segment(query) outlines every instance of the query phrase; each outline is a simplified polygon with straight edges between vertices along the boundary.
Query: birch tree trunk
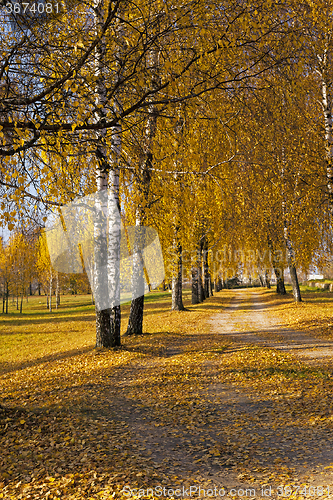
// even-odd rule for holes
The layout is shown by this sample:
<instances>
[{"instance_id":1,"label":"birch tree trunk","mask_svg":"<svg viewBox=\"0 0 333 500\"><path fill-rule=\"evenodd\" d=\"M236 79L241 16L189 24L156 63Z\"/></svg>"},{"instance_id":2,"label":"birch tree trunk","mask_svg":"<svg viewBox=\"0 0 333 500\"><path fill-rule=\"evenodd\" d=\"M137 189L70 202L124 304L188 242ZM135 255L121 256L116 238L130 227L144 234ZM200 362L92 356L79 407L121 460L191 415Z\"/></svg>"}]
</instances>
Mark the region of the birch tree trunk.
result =
<instances>
[{"instance_id":1,"label":"birch tree trunk","mask_svg":"<svg viewBox=\"0 0 333 500\"><path fill-rule=\"evenodd\" d=\"M110 333L112 346L121 346L121 340L120 336L121 322L120 293L120 253L121 231L120 206L119 193L119 160L121 148L121 128L119 124L114 130L112 147L113 151L113 167L110 173L110 181L112 197L112 204L109 200L108 210L109 230L108 263L108 270L109 288L111 301L110 322Z\"/></svg>"},{"instance_id":2,"label":"birch tree trunk","mask_svg":"<svg viewBox=\"0 0 333 500\"><path fill-rule=\"evenodd\" d=\"M23 308L23 304L24 292L24 288L22 287L21 295L20 306L20 314L22 314Z\"/></svg>"},{"instance_id":3,"label":"birch tree trunk","mask_svg":"<svg viewBox=\"0 0 333 500\"><path fill-rule=\"evenodd\" d=\"M130 313L126 335L142 335L143 331L143 322L144 300L144 295L139 296L141 297L137 297L131 301Z\"/></svg>"},{"instance_id":4,"label":"birch tree trunk","mask_svg":"<svg viewBox=\"0 0 333 500\"><path fill-rule=\"evenodd\" d=\"M143 316L144 306L145 279L144 275L143 262L141 251L144 246L143 235L139 227L143 225L144 217L144 213L138 208L137 210L135 239L134 243L133 252L132 286L133 295L131 303L130 312L126 334L124 335L142 335Z\"/></svg>"},{"instance_id":5,"label":"birch tree trunk","mask_svg":"<svg viewBox=\"0 0 333 500\"><path fill-rule=\"evenodd\" d=\"M112 346L120 346L121 342L120 331L121 333L120 280L120 269L121 227L121 210L119 194L119 188L120 184L119 179L122 144L122 124L119 122L112 128L111 153L111 158L112 164L110 170L110 188L112 200L108 205L109 236L108 265L109 283L109 288L112 300L112 305L110 313L110 329ZM116 79L121 79L123 69L124 32L121 22L117 21L115 28L117 39L117 65L116 70L117 74ZM115 95L113 104L113 108L115 116L119 115L122 110L121 104Z\"/></svg>"},{"instance_id":6,"label":"birch tree trunk","mask_svg":"<svg viewBox=\"0 0 333 500\"><path fill-rule=\"evenodd\" d=\"M202 279L202 253L201 242L197 247L196 256L196 260L193 267L191 271L192 279L192 304L201 303L204 299L204 295Z\"/></svg>"},{"instance_id":7,"label":"birch tree trunk","mask_svg":"<svg viewBox=\"0 0 333 500\"><path fill-rule=\"evenodd\" d=\"M96 213L94 221L94 266L93 271L94 287L94 291L96 302L96 347L112 347L111 335L110 312L107 308L100 310L98 305L104 302L109 303L108 297L105 297L108 289L108 278L105 271L107 268L108 256L106 226L107 206L104 196L97 196L95 204ZM106 115L105 107L107 100L107 94L103 72L106 53L106 44L103 37L95 49L96 98L95 102L97 110L95 115L97 122L101 116ZM102 129L96 133L96 157L98 164L96 174L96 182L97 192L101 193L108 190L108 179L109 165L107 161L105 140L106 136L106 129ZM95 10L94 19L96 36L103 22L104 15L103 0L98 1L100 2L95 2Z\"/></svg>"},{"instance_id":8,"label":"birch tree trunk","mask_svg":"<svg viewBox=\"0 0 333 500\"><path fill-rule=\"evenodd\" d=\"M198 276L198 281L199 297L199 301L202 302L205 300L205 291L203 283L203 268L202 261L203 245L201 241L199 248L198 249L198 271L199 269Z\"/></svg>"},{"instance_id":9,"label":"birch tree trunk","mask_svg":"<svg viewBox=\"0 0 333 500\"><path fill-rule=\"evenodd\" d=\"M140 162L138 176L138 185L140 201L136 211L136 227L144 226L146 219L146 211L148 204L151 175L151 170L153 158L153 142L156 134L158 111L156 107L151 105L148 108L149 117L146 124L143 145L143 154ZM133 298L132 298L126 335L142 335L144 303L144 277L141 250L144 244L142 240L143 235L140 230L136 232L133 263L132 280ZM155 89L159 82L159 71L158 67L159 51L156 49L152 49L148 57L148 64L150 63L152 67L152 85Z\"/></svg>"},{"instance_id":10,"label":"birch tree trunk","mask_svg":"<svg viewBox=\"0 0 333 500\"><path fill-rule=\"evenodd\" d=\"M198 268L194 266L191 269L191 274L192 282L191 286L192 290L192 304L196 304L200 303L199 296L199 283Z\"/></svg>"},{"instance_id":11,"label":"birch tree trunk","mask_svg":"<svg viewBox=\"0 0 333 500\"><path fill-rule=\"evenodd\" d=\"M328 68L328 45L322 57L318 57L320 65L320 69L319 73L321 78L322 100L322 107L324 119L325 134L326 166L326 170L328 198L329 207L331 215L333 215L333 142L332 127L333 123L332 118L332 96L330 95L329 88L331 88L326 76Z\"/></svg>"},{"instance_id":12,"label":"birch tree trunk","mask_svg":"<svg viewBox=\"0 0 333 500\"><path fill-rule=\"evenodd\" d=\"M281 267L277 267L274 263L273 265L273 268L276 279L277 284L276 287L276 292L281 295L285 295L286 293L284 282L283 270Z\"/></svg>"},{"instance_id":13,"label":"birch tree trunk","mask_svg":"<svg viewBox=\"0 0 333 500\"><path fill-rule=\"evenodd\" d=\"M182 246L179 240L179 235L180 227L176 225L175 229L174 246L174 253L176 256L176 261L174 264L174 268L172 280L172 310L177 311L181 311L185 310L182 299Z\"/></svg>"},{"instance_id":14,"label":"birch tree trunk","mask_svg":"<svg viewBox=\"0 0 333 500\"><path fill-rule=\"evenodd\" d=\"M49 284L49 312L52 312L52 289L53 277L51 268L50 267Z\"/></svg>"},{"instance_id":15,"label":"birch tree trunk","mask_svg":"<svg viewBox=\"0 0 333 500\"><path fill-rule=\"evenodd\" d=\"M204 239L203 250L203 266L204 282L205 298L209 298L212 294L211 283L211 278L209 270L208 257L208 245L207 238Z\"/></svg>"},{"instance_id":16,"label":"birch tree trunk","mask_svg":"<svg viewBox=\"0 0 333 500\"><path fill-rule=\"evenodd\" d=\"M271 287L269 277L267 269L265 272L264 278L265 276L265 285L269 290Z\"/></svg>"},{"instance_id":17,"label":"birch tree trunk","mask_svg":"<svg viewBox=\"0 0 333 500\"><path fill-rule=\"evenodd\" d=\"M294 249L293 248L289 232L289 226L290 224L288 219L287 200L285 189L286 188L285 177L285 166L284 149L282 149L282 170L281 174L282 186L282 203L283 225L283 233L286 247L287 255L287 261L291 280L294 299L297 303L302 301L301 296L298 280L296 266Z\"/></svg>"},{"instance_id":18,"label":"birch tree trunk","mask_svg":"<svg viewBox=\"0 0 333 500\"><path fill-rule=\"evenodd\" d=\"M287 226L285 224L284 230L284 234L287 252L287 258L288 264L291 280L294 299L297 303L302 301L300 290L297 273L295 262L295 256L291 240L289 235Z\"/></svg>"},{"instance_id":19,"label":"birch tree trunk","mask_svg":"<svg viewBox=\"0 0 333 500\"><path fill-rule=\"evenodd\" d=\"M205 290L206 286L206 279L205 270L203 262L204 244L201 238L197 247L196 256L196 260L195 264L192 269L192 303L194 304L203 302L205 300L206 296ZM207 292L209 285L207 282ZM197 300L197 302L193 302L193 300Z\"/></svg>"},{"instance_id":20,"label":"birch tree trunk","mask_svg":"<svg viewBox=\"0 0 333 500\"><path fill-rule=\"evenodd\" d=\"M59 274L60 273L56 272L56 294L55 296L56 308L57 310L60 303L59 286Z\"/></svg>"},{"instance_id":21,"label":"birch tree trunk","mask_svg":"<svg viewBox=\"0 0 333 500\"><path fill-rule=\"evenodd\" d=\"M107 267L107 256L106 218L105 216L106 206L102 204L101 199L97 198L95 206L96 208L96 215L94 223L94 267L93 271L94 281L94 292L96 300L96 347L112 347L111 338L110 313L110 309L99 309L99 305L105 300L106 303L110 303L107 296L108 286L108 278L105 271ZM97 180L98 190L107 189L107 177L100 168L97 173Z\"/></svg>"},{"instance_id":22,"label":"birch tree trunk","mask_svg":"<svg viewBox=\"0 0 333 500\"><path fill-rule=\"evenodd\" d=\"M96 216L94 226L94 296L96 308L96 347L114 347L120 345L120 242L121 236L119 190L119 166L121 147L121 126L118 122L112 129L111 152L111 165L108 156L108 151L106 137L107 133L106 129L102 129L96 133L96 157L98 164L96 176L97 191L102 195L96 198ZM106 55L107 49L105 37L102 37L95 50L96 102L96 121L106 118L107 114L106 105L108 101L105 73L107 66L107 59ZM102 28L105 16L104 0L95 3L94 17L96 36ZM118 45L118 64L121 68L119 42L122 38L121 28L117 25L116 30L119 36ZM115 113L118 113L120 106L116 99L113 104ZM108 180L110 180L110 197L108 193Z\"/></svg>"},{"instance_id":23,"label":"birch tree trunk","mask_svg":"<svg viewBox=\"0 0 333 500\"><path fill-rule=\"evenodd\" d=\"M284 282L284 268L281 262L279 267L279 262L276 256L276 253L274 248L273 247L273 243L270 238L269 236L268 239L268 245L271 253L272 259L272 264L274 272L276 279L276 292L281 295L285 295L286 293Z\"/></svg>"},{"instance_id":24,"label":"birch tree trunk","mask_svg":"<svg viewBox=\"0 0 333 500\"><path fill-rule=\"evenodd\" d=\"M6 308L6 314L8 314L9 300L9 285L7 281L6 292L6 296L5 300Z\"/></svg>"}]
</instances>

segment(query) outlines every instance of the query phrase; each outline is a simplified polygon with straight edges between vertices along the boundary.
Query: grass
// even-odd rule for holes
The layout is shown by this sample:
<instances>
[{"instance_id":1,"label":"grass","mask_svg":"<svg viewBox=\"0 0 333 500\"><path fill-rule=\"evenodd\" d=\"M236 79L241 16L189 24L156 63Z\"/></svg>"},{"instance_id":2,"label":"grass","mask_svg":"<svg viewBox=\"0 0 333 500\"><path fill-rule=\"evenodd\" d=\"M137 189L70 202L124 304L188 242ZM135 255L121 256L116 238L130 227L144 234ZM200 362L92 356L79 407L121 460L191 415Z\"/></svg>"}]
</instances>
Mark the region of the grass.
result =
<instances>
[{"instance_id":1,"label":"grass","mask_svg":"<svg viewBox=\"0 0 333 500\"><path fill-rule=\"evenodd\" d=\"M10 307L9 314L0 315L1 329L0 340L1 344L0 355L1 371L6 371L11 367L16 366L21 363L44 358L52 355L80 349L92 345L94 329L94 313L93 306L89 304L89 296L65 296L59 309L52 312L48 312L40 297L30 297L28 303L21 314L15 311L14 306Z\"/></svg>"},{"instance_id":2,"label":"grass","mask_svg":"<svg viewBox=\"0 0 333 500\"><path fill-rule=\"evenodd\" d=\"M290 285L286 285L287 296L276 296L270 300L275 300L275 307L271 307L271 312L280 314L284 316L287 324L291 329L303 330L316 337L329 340L333 338L333 293L321 289L317 289L301 286L302 303L294 303L292 296L292 289Z\"/></svg>"},{"instance_id":3,"label":"grass","mask_svg":"<svg viewBox=\"0 0 333 500\"><path fill-rule=\"evenodd\" d=\"M50 359L53 355L58 357L62 354L94 349L95 339L95 312L89 295L73 296L61 296L61 304L59 309L48 312L45 303L39 296L31 296L22 314L17 313L16 307L12 303L8 314L0 314L0 320L1 327L0 334L0 373L20 364L37 360ZM191 304L190 291L184 291L184 304L187 310L180 314L183 321L179 322L180 316L171 312L171 294L167 292L152 292L145 297L145 307L143 329L145 333L154 334L178 334L202 331L203 326L201 321L220 309L220 303L215 303L213 297L210 304L204 303L194 307ZM122 306L122 335L126 329L130 305L126 304ZM129 338L126 343L132 343ZM146 343L145 338L141 342Z\"/></svg>"}]
</instances>

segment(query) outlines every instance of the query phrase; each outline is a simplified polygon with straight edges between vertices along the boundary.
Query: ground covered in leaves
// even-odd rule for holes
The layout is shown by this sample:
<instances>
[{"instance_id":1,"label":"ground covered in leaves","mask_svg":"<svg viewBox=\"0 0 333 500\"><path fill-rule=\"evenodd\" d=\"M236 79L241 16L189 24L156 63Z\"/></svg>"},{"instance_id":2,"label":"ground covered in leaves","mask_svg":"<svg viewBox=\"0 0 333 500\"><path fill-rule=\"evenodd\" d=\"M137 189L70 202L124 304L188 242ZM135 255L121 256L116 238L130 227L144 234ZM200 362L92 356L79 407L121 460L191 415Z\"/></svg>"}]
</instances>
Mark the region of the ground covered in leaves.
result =
<instances>
[{"instance_id":1,"label":"ground covered in leaves","mask_svg":"<svg viewBox=\"0 0 333 500\"><path fill-rule=\"evenodd\" d=\"M78 499L212 497L328 498L333 490L333 418L331 344L333 333L327 325L333 306L330 294L307 294L304 304L296 306L290 297L279 299L273 292L260 289L222 291L198 306L190 305L190 295L186 293L186 312L170 313L170 298L167 293L153 294L147 299L143 337L137 338L123 337L123 346L119 350L94 351L94 314L88 298L68 299L56 313L45 313L35 298L23 316L13 314L1 317L1 400L3 407L0 411L0 499ZM123 307L123 325L125 329L128 307ZM302 344L307 343L306 350L299 349Z\"/></svg>"}]
</instances>

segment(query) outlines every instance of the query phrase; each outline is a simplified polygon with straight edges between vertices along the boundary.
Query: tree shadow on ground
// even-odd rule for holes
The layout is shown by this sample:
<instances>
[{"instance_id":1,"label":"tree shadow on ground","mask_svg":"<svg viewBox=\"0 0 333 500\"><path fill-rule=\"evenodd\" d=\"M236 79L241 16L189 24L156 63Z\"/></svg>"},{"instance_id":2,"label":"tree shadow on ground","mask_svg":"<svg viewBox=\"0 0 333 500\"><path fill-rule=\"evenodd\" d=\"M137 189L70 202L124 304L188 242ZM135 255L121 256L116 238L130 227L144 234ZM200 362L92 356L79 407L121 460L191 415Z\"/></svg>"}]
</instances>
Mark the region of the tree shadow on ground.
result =
<instances>
[{"instance_id":1,"label":"tree shadow on ground","mask_svg":"<svg viewBox=\"0 0 333 500\"><path fill-rule=\"evenodd\" d=\"M45 316L34 319L26 316L16 317L18 316L12 318L5 323L4 324L5 327L13 326L14 327L18 326L41 325L49 323L57 323L77 321L85 321L90 322L95 321L95 313L89 313L81 315L77 315L77 311L69 312L68 315L66 310L66 316L61 316L61 314L54 316L53 317L51 312L49 317L45 317ZM1 331L0 335L10 335L12 332L5 332ZM36 331L30 333L36 334ZM27 332L24 333L27 334Z\"/></svg>"},{"instance_id":2,"label":"tree shadow on ground","mask_svg":"<svg viewBox=\"0 0 333 500\"><path fill-rule=\"evenodd\" d=\"M221 361L194 359L174 364L173 359L145 350L150 346L126 345L113 355L121 356L122 352L132 351L145 354L144 358L105 369L103 362L112 352L101 351L87 381L74 381L63 387L55 376L53 388L44 387L42 378L36 404L22 391L21 408L13 407L0 412L0 422L3 456L0 465L0 481L4 487L11 484L17 494L26 484L25 495L39 487L40 498L46 498L47 491L60 491L65 499L80 489L87 499L103 488L121 488L125 485L152 487L164 481L169 484L178 476L177 483L201 477L227 487L226 477L237 481L237 474L251 473L259 480L277 470L280 474L279 478L307 461L312 468L329 466L332 461L331 443L332 429L328 426L313 427L304 419L313 415L320 416L332 407L322 407L320 393L306 400L296 396L277 400L261 394L260 400L253 399L245 390L226 385L226 374L241 373L255 379L272 376L301 379L305 375L312 379L317 373L313 368L302 368L268 366L263 370L245 367L235 370L226 368ZM161 335L143 336L142 340L157 341L152 347L157 349L162 336L167 349L178 349L177 355L191 348L198 351L205 348L209 356L216 351L210 346L203 348L201 334L195 334L178 338L176 343L172 333L160 332ZM88 347L80 352L62 354L60 358L51 357L54 362L88 352ZM321 443L320 450L315 453L316 443ZM295 448L302 455L295 458ZM212 342L216 342L216 335L211 335Z\"/></svg>"},{"instance_id":3,"label":"tree shadow on ground","mask_svg":"<svg viewBox=\"0 0 333 500\"><path fill-rule=\"evenodd\" d=\"M75 357L93 351L93 345L88 347L83 347L78 349L74 349L69 351L48 355L29 361L14 363L2 363L0 366L0 375L24 370L28 368L35 367L46 363L64 360L66 359Z\"/></svg>"}]
</instances>

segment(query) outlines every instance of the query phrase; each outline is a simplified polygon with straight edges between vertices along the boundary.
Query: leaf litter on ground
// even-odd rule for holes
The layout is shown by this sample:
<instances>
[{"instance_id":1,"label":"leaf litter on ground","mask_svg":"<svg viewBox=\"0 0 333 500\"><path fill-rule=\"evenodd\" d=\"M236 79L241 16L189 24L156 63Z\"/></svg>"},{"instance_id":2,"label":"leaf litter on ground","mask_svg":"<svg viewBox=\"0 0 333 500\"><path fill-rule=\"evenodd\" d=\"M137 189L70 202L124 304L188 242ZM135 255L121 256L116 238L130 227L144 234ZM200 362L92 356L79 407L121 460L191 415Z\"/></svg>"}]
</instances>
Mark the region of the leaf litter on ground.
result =
<instances>
[{"instance_id":1,"label":"leaf litter on ground","mask_svg":"<svg viewBox=\"0 0 333 500\"><path fill-rule=\"evenodd\" d=\"M258 345L246 345L236 350L233 336L213 333L207 319L223 310L229 315L228 305L237 291L222 291L199 306L191 306L187 297L185 313L170 313L168 297L147 305L144 330L148 333L139 338L124 337L122 349L94 351L92 343L88 346L86 330L81 340L77 329L73 336L73 346L67 345L62 357L58 348L45 359L29 354L30 365L7 365L1 378L3 408L0 413L1 448L0 471L0 498L27 499L53 499L126 498L123 489L125 485L145 491L160 485L165 487L196 484L229 488L233 485L295 485L301 482L311 485L320 485L330 477L333 458L328 446L333 436L332 403L332 368L330 362L312 367L288 353ZM262 300L271 303L275 313L293 307L276 299L272 293L262 293ZM249 324L249 314L237 315L238 331Z\"/></svg>"}]
</instances>

